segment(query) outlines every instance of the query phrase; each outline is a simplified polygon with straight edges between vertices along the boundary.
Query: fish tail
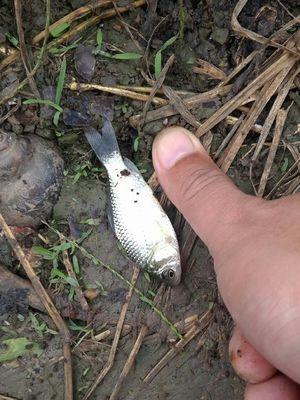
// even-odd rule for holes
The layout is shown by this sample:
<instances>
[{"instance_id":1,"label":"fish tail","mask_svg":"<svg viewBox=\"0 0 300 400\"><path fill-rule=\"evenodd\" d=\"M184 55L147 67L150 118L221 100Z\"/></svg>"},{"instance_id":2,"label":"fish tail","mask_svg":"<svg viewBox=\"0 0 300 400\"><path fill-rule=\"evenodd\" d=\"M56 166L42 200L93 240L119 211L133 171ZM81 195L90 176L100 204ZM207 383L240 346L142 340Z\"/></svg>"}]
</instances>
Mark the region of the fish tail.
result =
<instances>
[{"instance_id":1,"label":"fish tail","mask_svg":"<svg viewBox=\"0 0 300 400\"><path fill-rule=\"evenodd\" d=\"M120 152L115 133L114 129L109 119L103 116L103 125L101 135L94 127L88 127L84 128L84 132L87 139L90 145L94 151L98 158L104 165L113 157L120 156Z\"/></svg>"}]
</instances>

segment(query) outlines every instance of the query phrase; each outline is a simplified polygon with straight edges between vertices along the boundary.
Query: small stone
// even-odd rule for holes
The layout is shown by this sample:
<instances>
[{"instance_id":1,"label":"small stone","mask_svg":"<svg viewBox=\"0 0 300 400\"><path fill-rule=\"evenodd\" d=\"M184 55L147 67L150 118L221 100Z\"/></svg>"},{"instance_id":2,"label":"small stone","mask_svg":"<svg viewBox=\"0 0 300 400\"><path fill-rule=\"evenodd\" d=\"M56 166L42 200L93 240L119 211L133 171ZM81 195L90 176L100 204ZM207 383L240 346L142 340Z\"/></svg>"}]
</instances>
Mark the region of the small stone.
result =
<instances>
[{"instance_id":1,"label":"small stone","mask_svg":"<svg viewBox=\"0 0 300 400\"><path fill-rule=\"evenodd\" d=\"M89 288L91 289L86 289L84 292L84 296L90 301L94 300L95 299L99 296L100 292L99 289L95 288Z\"/></svg>"},{"instance_id":2,"label":"small stone","mask_svg":"<svg viewBox=\"0 0 300 400\"><path fill-rule=\"evenodd\" d=\"M70 134L65 134L62 136L58 138L58 141L59 145L69 145L74 143L78 140L79 136L77 133L68 133Z\"/></svg>"},{"instance_id":3,"label":"small stone","mask_svg":"<svg viewBox=\"0 0 300 400\"><path fill-rule=\"evenodd\" d=\"M94 74L95 70L96 60L91 48L81 44L77 46L74 57L75 61L75 67L77 72L81 77L87 81L91 80Z\"/></svg>"},{"instance_id":4,"label":"small stone","mask_svg":"<svg viewBox=\"0 0 300 400\"><path fill-rule=\"evenodd\" d=\"M229 35L229 30L225 28L222 28L214 27L211 37L211 39L218 43L222 45L227 41L228 33Z\"/></svg>"},{"instance_id":5,"label":"small stone","mask_svg":"<svg viewBox=\"0 0 300 400\"><path fill-rule=\"evenodd\" d=\"M24 130L25 133L34 133L36 128L36 126L32 124L30 125L25 125Z\"/></svg>"},{"instance_id":6,"label":"small stone","mask_svg":"<svg viewBox=\"0 0 300 400\"><path fill-rule=\"evenodd\" d=\"M12 127L12 131L16 134L21 134L23 133L23 129L22 125L17 124L13 124Z\"/></svg>"},{"instance_id":7,"label":"small stone","mask_svg":"<svg viewBox=\"0 0 300 400\"><path fill-rule=\"evenodd\" d=\"M154 121L146 124L145 125L143 129L143 132L149 134L154 134L158 133L162 128L163 130L163 123L160 121Z\"/></svg>"},{"instance_id":8,"label":"small stone","mask_svg":"<svg viewBox=\"0 0 300 400\"><path fill-rule=\"evenodd\" d=\"M51 129L47 128L37 128L35 134L46 139L53 139L55 137L54 133Z\"/></svg>"}]
</instances>

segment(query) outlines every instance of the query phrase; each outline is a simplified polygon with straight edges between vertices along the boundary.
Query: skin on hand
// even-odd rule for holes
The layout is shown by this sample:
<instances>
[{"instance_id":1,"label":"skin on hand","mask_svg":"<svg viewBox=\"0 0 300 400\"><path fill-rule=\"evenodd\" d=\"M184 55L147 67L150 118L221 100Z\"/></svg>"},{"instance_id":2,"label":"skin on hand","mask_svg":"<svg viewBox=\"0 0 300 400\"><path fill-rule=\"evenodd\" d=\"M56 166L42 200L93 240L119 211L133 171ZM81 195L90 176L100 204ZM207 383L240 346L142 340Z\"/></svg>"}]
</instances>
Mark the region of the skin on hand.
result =
<instances>
[{"instance_id":1,"label":"skin on hand","mask_svg":"<svg viewBox=\"0 0 300 400\"><path fill-rule=\"evenodd\" d=\"M300 392L299 387L297 384L286 377L280 374L275 376L266 382L257 384L248 384L245 391L245 395L244 400L300 400Z\"/></svg>"},{"instance_id":2,"label":"skin on hand","mask_svg":"<svg viewBox=\"0 0 300 400\"><path fill-rule=\"evenodd\" d=\"M244 356L242 363L234 359L235 369L247 379L257 382L270 378L276 368L300 384L300 353L299 348L300 326L300 270L299 266L300 254L300 228L298 223L300 215L300 196L296 195L283 199L272 201L267 201L242 193L216 165L207 154L197 138L181 127L173 127L165 130L156 138L153 148L153 162L159 180L169 198L182 213L196 232L207 245L214 259L219 289L226 304L234 320L245 336L250 345L243 345ZM236 349L241 338L234 337L231 346ZM259 400L256 394L252 395L249 387L247 399ZM288 394L285 400L295 399ZM294 384L291 393L296 389Z\"/></svg>"},{"instance_id":3,"label":"skin on hand","mask_svg":"<svg viewBox=\"0 0 300 400\"><path fill-rule=\"evenodd\" d=\"M251 344L247 340L242 334L239 328L235 327L234 331L229 344L229 352L231 363L237 374L244 380L250 383L258 383L263 382L271 378L277 372L275 368L257 352Z\"/></svg>"}]
</instances>

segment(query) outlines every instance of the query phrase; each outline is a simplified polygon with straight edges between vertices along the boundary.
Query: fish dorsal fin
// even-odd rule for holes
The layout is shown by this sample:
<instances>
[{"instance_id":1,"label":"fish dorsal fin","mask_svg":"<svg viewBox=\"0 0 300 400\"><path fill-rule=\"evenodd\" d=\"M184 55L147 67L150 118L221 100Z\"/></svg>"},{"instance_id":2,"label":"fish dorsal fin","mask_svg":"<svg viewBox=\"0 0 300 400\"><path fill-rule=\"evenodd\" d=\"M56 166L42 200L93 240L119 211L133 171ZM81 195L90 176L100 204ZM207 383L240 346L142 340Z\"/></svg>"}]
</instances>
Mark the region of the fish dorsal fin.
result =
<instances>
[{"instance_id":1,"label":"fish dorsal fin","mask_svg":"<svg viewBox=\"0 0 300 400\"><path fill-rule=\"evenodd\" d=\"M142 179L144 180L141 174L141 173L137 167L132 161L127 158L124 158L124 162L126 166L130 171L131 172L137 175Z\"/></svg>"}]
</instances>

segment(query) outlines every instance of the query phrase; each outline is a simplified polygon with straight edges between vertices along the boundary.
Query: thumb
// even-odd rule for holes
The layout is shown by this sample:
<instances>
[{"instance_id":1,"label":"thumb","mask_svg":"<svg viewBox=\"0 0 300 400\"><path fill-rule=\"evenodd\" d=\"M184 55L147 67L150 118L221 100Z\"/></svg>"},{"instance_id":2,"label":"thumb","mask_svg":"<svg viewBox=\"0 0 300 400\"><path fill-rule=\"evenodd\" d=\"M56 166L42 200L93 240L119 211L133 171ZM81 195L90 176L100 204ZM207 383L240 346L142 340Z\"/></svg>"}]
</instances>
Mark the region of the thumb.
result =
<instances>
[{"instance_id":1,"label":"thumb","mask_svg":"<svg viewBox=\"0 0 300 400\"><path fill-rule=\"evenodd\" d=\"M213 252L214 248L221 242L226 243L242 218L245 200L251 197L242 193L216 165L211 159L198 139L188 131L180 127L172 127L164 130L156 137L153 147L153 162L158 178L168 197L185 217L196 232Z\"/></svg>"}]
</instances>

